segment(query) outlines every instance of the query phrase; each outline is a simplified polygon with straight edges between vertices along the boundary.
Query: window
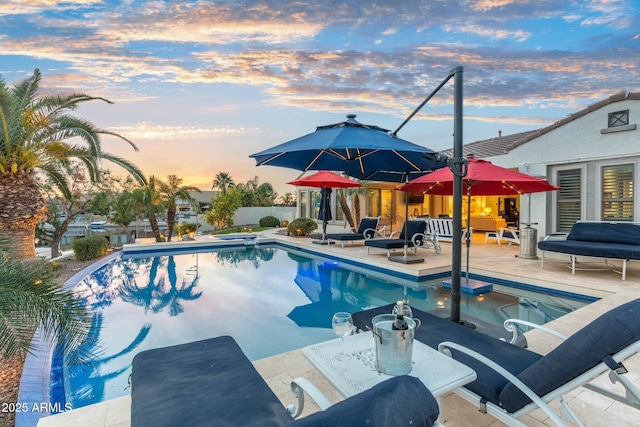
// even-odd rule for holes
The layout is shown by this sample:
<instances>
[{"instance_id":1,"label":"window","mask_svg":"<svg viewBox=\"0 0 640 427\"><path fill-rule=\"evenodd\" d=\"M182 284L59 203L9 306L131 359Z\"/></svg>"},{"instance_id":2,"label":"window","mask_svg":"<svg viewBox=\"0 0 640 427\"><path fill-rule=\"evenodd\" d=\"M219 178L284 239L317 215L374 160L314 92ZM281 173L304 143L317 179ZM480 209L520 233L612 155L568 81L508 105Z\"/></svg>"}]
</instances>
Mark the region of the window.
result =
<instances>
[{"instance_id":1,"label":"window","mask_svg":"<svg viewBox=\"0 0 640 427\"><path fill-rule=\"evenodd\" d=\"M299 217L303 218L307 216L306 211L307 213L307 195L306 191L303 191L299 192L299 204L298 202L299 210Z\"/></svg>"},{"instance_id":2,"label":"window","mask_svg":"<svg viewBox=\"0 0 640 427\"><path fill-rule=\"evenodd\" d=\"M601 184L602 192L602 219L614 221L633 221L634 215L634 193L633 188L634 164L624 164L622 165L611 165L602 167L602 180Z\"/></svg>"},{"instance_id":3,"label":"window","mask_svg":"<svg viewBox=\"0 0 640 427\"><path fill-rule=\"evenodd\" d=\"M335 199L336 207L335 211L336 213L336 221L343 221L345 220L345 216L340 201L341 196L345 194L346 193L346 189L337 189L336 192L336 201Z\"/></svg>"},{"instance_id":4,"label":"window","mask_svg":"<svg viewBox=\"0 0 640 427\"><path fill-rule=\"evenodd\" d=\"M557 171L557 185L561 188L557 192L557 216L556 220L558 232L569 232L572 226L581 219L582 203L581 199L582 189L582 169L569 169L567 170L561 170Z\"/></svg>"},{"instance_id":5,"label":"window","mask_svg":"<svg viewBox=\"0 0 640 427\"><path fill-rule=\"evenodd\" d=\"M381 189L369 189L367 193L367 216L374 217L381 216L382 207L381 204Z\"/></svg>"},{"instance_id":6,"label":"window","mask_svg":"<svg viewBox=\"0 0 640 427\"><path fill-rule=\"evenodd\" d=\"M367 215L373 217L379 216L384 220L389 220L394 223L395 219L395 205L393 202L393 190L387 189L369 189L367 193Z\"/></svg>"},{"instance_id":7,"label":"window","mask_svg":"<svg viewBox=\"0 0 640 427\"><path fill-rule=\"evenodd\" d=\"M608 127L610 128L620 126L625 126L629 124L629 110L620 111L609 113L608 118Z\"/></svg>"},{"instance_id":8,"label":"window","mask_svg":"<svg viewBox=\"0 0 640 427\"><path fill-rule=\"evenodd\" d=\"M318 218L320 207L322 201L321 192L312 189L309 193L310 202L310 207L309 218L315 219Z\"/></svg>"}]
</instances>

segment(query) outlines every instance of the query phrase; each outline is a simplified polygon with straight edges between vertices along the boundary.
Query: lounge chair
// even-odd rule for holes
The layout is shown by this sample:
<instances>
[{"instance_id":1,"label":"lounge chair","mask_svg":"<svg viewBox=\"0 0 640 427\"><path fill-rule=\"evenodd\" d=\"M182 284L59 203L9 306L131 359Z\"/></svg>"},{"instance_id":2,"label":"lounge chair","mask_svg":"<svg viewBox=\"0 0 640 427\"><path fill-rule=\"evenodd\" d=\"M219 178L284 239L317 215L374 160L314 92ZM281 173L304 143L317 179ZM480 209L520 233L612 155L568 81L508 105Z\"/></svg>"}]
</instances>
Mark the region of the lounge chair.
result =
<instances>
[{"instance_id":1,"label":"lounge chair","mask_svg":"<svg viewBox=\"0 0 640 427\"><path fill-rule=\"evenodd\" d=\"M455 391L458 395L479 406L481 412L487 413L512 426L525 426L517 418L539 408L558 426L565 426L568 418L580 427L584 425L563 399L564 395L581 386L640 410L640 391L624 375L627 371L621 361L640 351L640 298L610 310L568 338L547 328L524 321L512 319L505 321L505 327L513 333L513 342L516 337L518 324L540 329L565 341L545 356L523 348L501 341L463 326L414 309L412 314L421 320L422 326L416 332L416 339L445 353L475 370L477 377L475 381ZM607 372L612 383L620 383L625 389L626 395L618 394L591 383L594 379ZM361 329L364 321L377 313L379 308L354 314L354 324ZM550 402L559 402L560 414L556 413L550 406ZM388 312L392 306L387 306L380 309Z\"/></svg>"},{"instance_id":2,"label":"lounge chair","mask_svg":"<svg viewBox=\"0 0 640 427\"><path fill-rule=\"evenodd\" d=\"M499 228L498 243L505 239L508 243L508 245L514 244L520 244L520 230L516 228Z\"/></svg>"},{"instance_id":3,"label":"lounge chair","mask_svg":"<svg viewBox=\"0 0 640 427\"><path fill-rule=\"evenodd\" d=\"M175 346L144 351L134 356L131 379L131 427L170 427L182 425L193 427L205 426L228 427L232 426L301 427L344 425L358 427L414 426L429 427L435 425L439 412L436 400L426 387L417 378L406 376L395 377L372 388L333 405L306 379L295 379L291 386L298 403L285 408L231 336L223 336ZM304 390L324 410L295 420L302 412L304 405Z\"/></svg>"},{"instance_id":4,"label":"lounge chair","mask_svg":"<svg viewBox=\"0 0 640 427\"><path fill-rule=\"evenodd\" d=\"M340 241L343 248L346 242L351 241L357 241L375 238L377 236L384 237L384 231L386 227L384 227L380 230L377 228L381 217L366 217L361 219L358 230L354 233L330 233L326 235L327 239L331 241Z\"/></svg>"},{"instance_id":5,"label":"lounge chair","mask_svg":"<svg viewBox=\"0 0 640 427\"><path fill-rule=\"evenodd\" d=\"M387 250L387 255L390 256L393 249L402 249L405 245L405 233L407 237L406 242L408 248L414 248L414 252L417 252L417 248L425 243L425 233L427 225L427 222L422 220L411 220L405 222L402 229L397 238L393 238L399 232L395 232L387 239L372 239L364 241L367 249L367 254L369 254L369 248L372 247L379 248Z\"/></svg>"}]
</instances>

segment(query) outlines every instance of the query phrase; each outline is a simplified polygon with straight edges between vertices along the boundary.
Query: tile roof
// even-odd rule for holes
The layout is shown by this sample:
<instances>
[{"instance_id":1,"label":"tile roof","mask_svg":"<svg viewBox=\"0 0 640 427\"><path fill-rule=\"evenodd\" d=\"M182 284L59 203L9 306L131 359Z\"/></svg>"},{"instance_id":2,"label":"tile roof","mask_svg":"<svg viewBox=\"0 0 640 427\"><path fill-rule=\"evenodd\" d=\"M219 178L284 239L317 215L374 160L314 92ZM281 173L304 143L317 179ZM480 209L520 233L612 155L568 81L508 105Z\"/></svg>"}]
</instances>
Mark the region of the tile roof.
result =
<instances>
[{"instance_id":1,"label":"tile roof","mask_svg":"<svg viewBox=\"0 0 640 427\"><path fill-rule=\"evenodd\" d=\"M518 141L525 139L529 135L538 132L537 130L533 130L505 136L501 135L497 137L479 141L468 143L463 146L463 157L468 157L471 153L477 158L483 158L506 154L508 150L506 148ZM453 148L451 149L444 150L440 152L452 158L453 155Z\"/></svg>"}]
</instances>

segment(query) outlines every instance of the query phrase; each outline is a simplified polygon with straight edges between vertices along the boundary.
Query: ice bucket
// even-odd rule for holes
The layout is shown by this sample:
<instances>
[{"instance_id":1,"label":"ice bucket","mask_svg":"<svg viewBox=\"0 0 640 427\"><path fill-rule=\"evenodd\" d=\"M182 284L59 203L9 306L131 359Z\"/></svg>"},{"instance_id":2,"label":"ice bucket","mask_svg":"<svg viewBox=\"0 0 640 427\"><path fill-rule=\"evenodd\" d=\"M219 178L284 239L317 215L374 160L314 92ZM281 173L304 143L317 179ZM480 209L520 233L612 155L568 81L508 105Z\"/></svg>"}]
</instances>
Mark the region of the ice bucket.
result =
<instances>
[{"instance_id":1,"label":"ice bucket","mask_svg":"<svg viewBox=\"0 0 640 427\"><path fill-rule=\"evenodd\" d=\"M373 331L375 341L376 359L376 364L378 371L390 375L404 375L410 373L412 369L412 357L413 343L415 331L420 325L419 319L413 319L404 317L409 327L407 330L392 330L393 321L397 317L393 314L382 314L376 316L372 319Z\"/></svg>"}]
</instances>

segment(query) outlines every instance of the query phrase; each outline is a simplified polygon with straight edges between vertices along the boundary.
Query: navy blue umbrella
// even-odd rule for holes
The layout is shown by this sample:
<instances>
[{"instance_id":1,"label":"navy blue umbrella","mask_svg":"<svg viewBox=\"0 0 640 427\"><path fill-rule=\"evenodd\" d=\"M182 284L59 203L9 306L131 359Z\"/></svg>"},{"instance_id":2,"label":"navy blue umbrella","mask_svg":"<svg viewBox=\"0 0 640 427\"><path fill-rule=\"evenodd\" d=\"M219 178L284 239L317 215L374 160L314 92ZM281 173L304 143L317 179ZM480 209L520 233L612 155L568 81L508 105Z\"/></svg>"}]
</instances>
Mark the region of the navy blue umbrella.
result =
<instances>
[{"instance_id":1,"label":"navy blue umbrella","mask_svg":"<svg viewBox=\"0 0 640 427\"><path fill-rule=\"evenodd\" d=\"M361 180L399 182L405 181L407 177L414 178L436 169L443 167L444 163L432 161L428 155L436 153L432 150L391 135L388 130L376 126L362 124L355 120L356 115L348 115L346 121L331 125L319 126L314 132L249 156L256 159L257 165L268 165L284 167L305 171L310 170L330 170L343 172L347 175Z\"/></svg>"}]
</instances>

